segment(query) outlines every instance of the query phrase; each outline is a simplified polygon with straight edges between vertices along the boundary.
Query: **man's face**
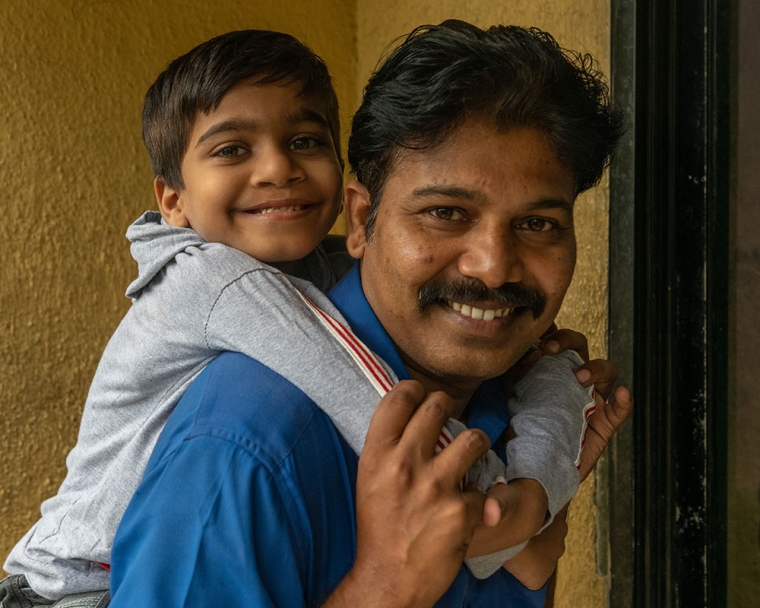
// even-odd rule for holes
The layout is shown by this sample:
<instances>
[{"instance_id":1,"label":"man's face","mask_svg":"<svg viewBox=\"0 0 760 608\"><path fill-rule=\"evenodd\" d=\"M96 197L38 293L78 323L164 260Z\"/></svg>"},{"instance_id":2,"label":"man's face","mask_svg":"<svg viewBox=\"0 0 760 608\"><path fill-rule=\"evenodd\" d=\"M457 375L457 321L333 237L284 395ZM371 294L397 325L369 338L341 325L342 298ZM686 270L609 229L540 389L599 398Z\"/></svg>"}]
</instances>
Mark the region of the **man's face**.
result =
<instances>
[{"instance_id":1,"label":"man's face","mask_svg":"<svg viewBox=\"0 0 760 608\"><path fill-rule=\"evenodd\" d=\"M474 387L483 380L501 374L514 364L553 322L573 274L576 250L573 223L574 181L571 173L560 164L542 132L524 127L498 133L490 124L468 121L434 151L402 153L387 179L372 236L367 243L364 226L368 204L365 188L354 181L347 190L350 253L361 258L361 274L365 295L414 376L430 386Z\"/></svg>"}]
</instances>

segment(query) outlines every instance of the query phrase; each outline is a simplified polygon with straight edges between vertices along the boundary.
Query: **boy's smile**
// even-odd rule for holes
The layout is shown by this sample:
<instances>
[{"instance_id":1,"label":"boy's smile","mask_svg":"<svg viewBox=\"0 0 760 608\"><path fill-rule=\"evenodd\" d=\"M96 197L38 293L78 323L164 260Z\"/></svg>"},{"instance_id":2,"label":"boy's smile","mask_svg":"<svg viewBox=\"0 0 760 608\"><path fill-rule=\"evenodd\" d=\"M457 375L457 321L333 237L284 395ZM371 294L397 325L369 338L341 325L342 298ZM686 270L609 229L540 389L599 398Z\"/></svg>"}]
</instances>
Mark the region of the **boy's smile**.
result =
<instances>
[{"instance_id":1,"label":"boy's smile","mask_svg":"<svg viewBox=\"0 0 760 608\"><path fill-rule=\"evenodd\" d=\"M230 89L224 96L216 109L207 114L198 114L192 129L181 169L184 186L180 189L172 189L159 178L155 182L156 194L163 217L172 225L192 228L208 241L226 244L267 263L285 263L301 259L316 247L332 226L340 209L342 180L342 171L325 117L317 100L302 96L300 83L259 85L252 81L245 81Z\"/></svg>"}]
</instances>

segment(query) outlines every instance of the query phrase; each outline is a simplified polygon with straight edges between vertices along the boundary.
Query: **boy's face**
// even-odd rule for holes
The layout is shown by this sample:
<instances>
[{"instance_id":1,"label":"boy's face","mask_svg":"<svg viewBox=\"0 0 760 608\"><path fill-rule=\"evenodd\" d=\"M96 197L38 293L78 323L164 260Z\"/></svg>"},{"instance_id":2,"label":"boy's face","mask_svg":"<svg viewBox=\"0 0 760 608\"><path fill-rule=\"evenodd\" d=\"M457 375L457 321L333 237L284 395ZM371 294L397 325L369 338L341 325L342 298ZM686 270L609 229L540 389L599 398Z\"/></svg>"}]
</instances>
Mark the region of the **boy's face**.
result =
<instances>
[{"instance_id":1,"label":"boy's face","mask_svg":"<svg viewBox=\"0 0 760 608\"><path fill-rule=\"evenodd\" d=\"M192 228L207 241L226 244L267 263L289 262L301 259L316 247L332 226L340 209L342 186L342 172L324 114L316 100L299 95L301 85L258 85L246 80L230 89L215 110L208 114L199 114L192 129L181 169L184 185L182 189L172 189L158 177L155 182L156 195L163 218L171 225Z\"/></svg>"}]
</instances>

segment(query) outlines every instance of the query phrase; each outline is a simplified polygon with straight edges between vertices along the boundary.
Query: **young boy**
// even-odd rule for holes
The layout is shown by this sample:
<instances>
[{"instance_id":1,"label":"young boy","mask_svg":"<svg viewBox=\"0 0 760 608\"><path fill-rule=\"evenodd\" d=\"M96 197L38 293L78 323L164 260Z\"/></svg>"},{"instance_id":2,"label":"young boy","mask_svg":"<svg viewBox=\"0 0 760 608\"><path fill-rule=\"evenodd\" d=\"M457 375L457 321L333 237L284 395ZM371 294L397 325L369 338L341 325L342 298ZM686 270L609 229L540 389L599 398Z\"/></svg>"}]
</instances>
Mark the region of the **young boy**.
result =
<instances>
[{"instance_id":1,"label":"young boy","mask_svg":"<svg viewBox=\"0 0 760 608\"><path fill-rule=\"evenodd\" d=\"M386 388L369 381L348 348L336 340L327 325L346 322L323 294L349 266L344 253L322 242L340 211L342 182L337 101L325 64L290 35L264 31L241 31L213 38L171 63L147 92L143 115L143 135L151 157L160 214L148 211L127 230L140 274L126 292L134 302L103 354L85 405L78 442L67 458L68 473L57 495L42 504L42 517L11 552L4 569L18 575L0 583L0 606L45 605L61 597L109 588L108 566L114 534L125 509L139 483L156 440L171 411L195 376L218 354L229 349L254 357L300 388L328 413L350 445L359 453L375 403ZM581 362L569 356L545 361L556 378L545 377L550 392L563 395L560 407L548 410L525 394L511 404L544 415L555 427L567 427L568 416L557 418L557 410L574 412L568 428L561 428L561 449L538 466L562 471L554 480L517 479L506 488L517 507L522 491L530 494L540 507L525 526L526 540L573 495L579 482L575 465L591 399L570 371ZM472 477L485 491L505 467L492 452ZM471 567L484 577L502 564L505 555L471 561ZM106 605L107 593L77 599L77 605ZM533 477L531 462L514 463L520 477ZM454 437L464 426L452 420L444 433ZM377 361L379 372L396 381L388 367Z\"/></svg>"}]
</instances>

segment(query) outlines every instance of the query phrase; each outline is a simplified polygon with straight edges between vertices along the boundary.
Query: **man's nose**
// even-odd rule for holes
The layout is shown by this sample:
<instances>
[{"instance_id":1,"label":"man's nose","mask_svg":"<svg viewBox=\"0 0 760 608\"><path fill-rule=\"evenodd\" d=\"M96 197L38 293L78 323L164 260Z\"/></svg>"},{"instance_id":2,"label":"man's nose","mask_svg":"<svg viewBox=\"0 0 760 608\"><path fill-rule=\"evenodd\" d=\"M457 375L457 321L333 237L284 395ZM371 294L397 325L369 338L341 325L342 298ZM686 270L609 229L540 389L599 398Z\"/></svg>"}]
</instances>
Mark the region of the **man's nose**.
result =
<instances>
[{"instance_id":1,"label":"man's nose","mask_svg":"<svg viewBox=\"0 0 760 608\"><path fill-rule=\"evenodd\" d=\"M458 262L458 270L463 275L479 279L488 287L494 289L508 283L514 283L523 281L525 268L521 256L519 244L510 231L492 229L485 231L473 231L468 240L467 249L460 256Z\"/></svg>"},{"instance_id":2,"label":"man's nose","mask_svg":"<svg viewBox=\"0 0 760 608\"><path fill-rule=\"evenodd\" d=\"M305 172L298 162L294 159L289 150L283 149L276 145L272 144L260 148L254 160L254 166L251 181L255 186L272 186L281 187L301 181L305 178Z\"/></svg>"}]
</instances>

